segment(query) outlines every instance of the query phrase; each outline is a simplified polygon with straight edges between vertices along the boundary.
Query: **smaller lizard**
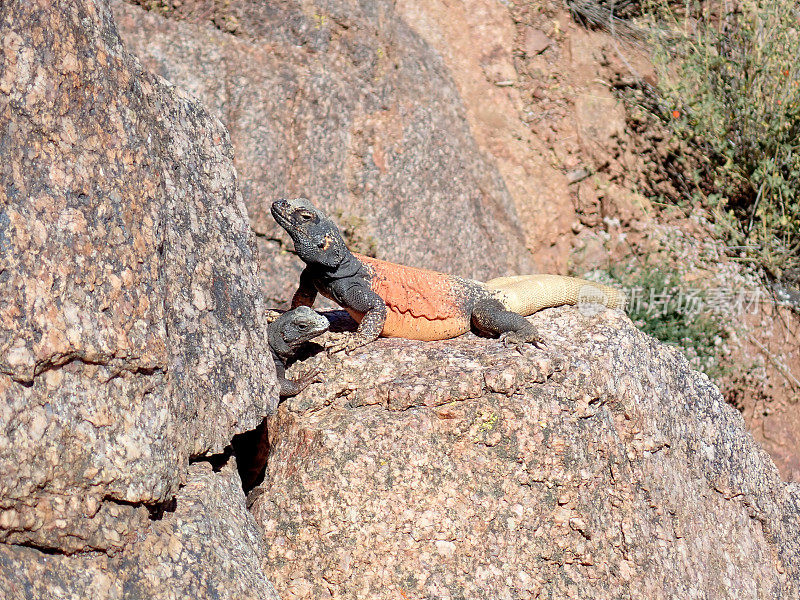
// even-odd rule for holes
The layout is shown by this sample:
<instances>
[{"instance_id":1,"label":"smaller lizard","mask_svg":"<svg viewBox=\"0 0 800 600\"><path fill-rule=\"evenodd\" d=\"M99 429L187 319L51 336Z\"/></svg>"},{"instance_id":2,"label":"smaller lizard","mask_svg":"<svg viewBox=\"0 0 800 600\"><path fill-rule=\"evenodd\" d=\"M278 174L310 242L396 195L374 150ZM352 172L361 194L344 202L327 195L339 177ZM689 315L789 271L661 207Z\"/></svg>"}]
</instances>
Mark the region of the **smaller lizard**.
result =
<instances>
[{"instance_id":1,"label":"smaller lizard","mask_svg":"<svg viewBox=\"0 0 800 600\"><path fill-rule=\"evenodd\" d=\"M268 325L268 340L275 364L276 373L280 388L279 397L287 397L296 395L312 383L319 382L318 376L320 372L318 369L305 374L297 380L292 380L285 377L286 362L294 355L302 344L320 335L328 330L329 326L328 320L309 307L300 306L282 314L274 321Z\"/></svg>"},{"instance_id":2,"label":"smaller lizard","mask_svg":"<svg viewBox=\"0 0 800 600\"><path fill-rule=\"evenodd\" d=\"M543 343L533 325L524 317L544 308L578 303L586 300L612 308L619 307L625 302L620 292L610 287L576 278L547 274L500 277L484 283L439 272L400 265L353 253L347 247L335 223L304 198L274 201L271 208L272 216L291 235L297 254L306 263L291 307L312 306L319 293L343 306L360 325L355 334L331 346L328 351L351 350L375 340L381 335L427 341L448 339L462 334L474 328L483 333L501 337L506 344Z\"/></svg>"},{"instance_id":3,"label":"smaller lizard","mask_svg":"<svg viewBox=\"0 0 800 600\"><path fill-rule=\"evenodd\" d=\"M312 383L319 382L319 369L312 370L296 380L290 380L285 377L286 362L293 357L302 344L320 335L329 329L329 323L327 319L310 308L302 306L281 314L268 324L268 342L274 360L279 389L279 396L283 398L296 395ZM263 477L268 451L266 423L262 422L258 428L233 437L233 449L236 456L243 487L248 494L248 508L264 492L262 488L253 488Z\"/></svg>"}]
</instances>

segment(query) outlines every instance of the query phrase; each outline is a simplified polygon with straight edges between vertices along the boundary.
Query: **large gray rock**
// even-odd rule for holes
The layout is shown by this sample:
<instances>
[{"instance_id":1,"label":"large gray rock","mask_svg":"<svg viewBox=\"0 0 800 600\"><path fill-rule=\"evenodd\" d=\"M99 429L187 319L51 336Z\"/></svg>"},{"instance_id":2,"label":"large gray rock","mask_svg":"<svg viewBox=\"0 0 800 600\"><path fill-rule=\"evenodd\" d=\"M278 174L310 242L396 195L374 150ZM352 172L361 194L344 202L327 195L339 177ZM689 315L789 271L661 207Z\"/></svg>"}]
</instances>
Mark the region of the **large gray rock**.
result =
<instances>
[{"instance_id":1,"label":"large gray rock","mask_svg":"<svg viewBox=\"0 0 800 600\"><path fill-rule=\"evenodd\" d=\"M498 275L534 271L513 203L500 174L478 150L466 123L462 101L439 56L398 17L391 2L332 1L261 3L238 0L210 7L207 2L168 2L160 5L167 18L121 2L113 4L124 39L148 67L198 96L225 123L231 134L244 197L265 261L265 289L271 302L286 302L295 286L301 263L280 251L288 240L269 215L269 204L277 197L306 196L338 219L355 248L391 260L482 279Z\"/></svg>"},{"instance_id":2,"label":"large gray rock","mask_svg":"<svg viewBox=\"0 0 800 600\"><path fill-rule=\"evenodd\" d=\"M173 506L121 552L111 556L95 553L73 556L49 555L27 548L0 545L0 596L5 600L26 600L52 598L63 600L250 600L280 600L261 567L265 552L264 540L247 510L235 461L231 460L215 473L208 462L195 463L189 467L186 484L177 495Z\"/></svg>"},{"instance_id":3,"label":"large gray rock","mask_svg":"<svg viewBox=\"0 0 800 600\"><path fill-rule=\"evenodd\" d=\"M255 243L237 185L227 134L221 124L185 93L148 72L122 47L108 7L102 2L78 1L0 3L0 146L4 158L0 170L0 540L66 552L120 547L147 526L149 513L172 500L191 456L221 452L235 434L254 428L277 403L273 364L267 348Z\"/></svg>"},{"instance_id":4,"label":"large gray rock","mask_svg":"<svg viewBox=\"0 0 800 600\"><path fill-rule=\"evenodd\" d=\"M800 493L782 480L768 456L751 438L740 415L723 401L716 387L704 376L691 370L681 354L634 329L626 318L608 311L588 318L572 307L544 311L533 318L548 346L519 352L470 335L446 342L380 340L345 357L318 355L310 360L325 371L328 380L283 403L269 423L270 458L265 483L254 491L254 514L270 541L265 566L283 599L436 598L448 599L635 598L794 599L800 594Z\"/></svg>"}]
</instances>

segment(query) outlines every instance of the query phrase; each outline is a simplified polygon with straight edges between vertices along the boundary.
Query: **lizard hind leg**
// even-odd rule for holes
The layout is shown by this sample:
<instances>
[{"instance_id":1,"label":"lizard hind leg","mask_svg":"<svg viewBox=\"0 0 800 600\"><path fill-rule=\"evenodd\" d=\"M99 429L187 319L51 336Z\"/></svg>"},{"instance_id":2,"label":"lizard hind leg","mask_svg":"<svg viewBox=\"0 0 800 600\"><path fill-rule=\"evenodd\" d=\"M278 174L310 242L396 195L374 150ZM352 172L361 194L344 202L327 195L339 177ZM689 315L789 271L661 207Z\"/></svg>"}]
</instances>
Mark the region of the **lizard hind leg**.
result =
<instances>
[{"instance_id":1,"label":"lizard hind leg","mask_svg":"<svg viewBox=\"0 0 800 600\"><path fill-rule=\"evenodd\" d=\"M534 326L520 314L507 310L500 301L492 298L487 298L477 302L472 313L472 323L476 329L485 334L499 336L506 345L518 346L524 343L532 343L538 346L543 346L544 342Z\"/></svg>"}]
</instances>

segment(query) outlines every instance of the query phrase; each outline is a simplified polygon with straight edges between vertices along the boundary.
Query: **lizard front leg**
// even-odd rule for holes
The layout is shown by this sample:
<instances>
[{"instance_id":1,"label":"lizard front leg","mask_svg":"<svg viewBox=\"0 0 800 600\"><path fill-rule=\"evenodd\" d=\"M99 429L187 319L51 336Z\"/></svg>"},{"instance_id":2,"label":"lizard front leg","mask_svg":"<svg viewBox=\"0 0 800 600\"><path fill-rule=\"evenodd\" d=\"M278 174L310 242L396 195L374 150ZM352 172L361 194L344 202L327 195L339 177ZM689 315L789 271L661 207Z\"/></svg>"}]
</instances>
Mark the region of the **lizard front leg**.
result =
<instances>
[{"instance_id":1,"label":"lizard front leg","mask_svg":"<svg viewBox=\"0 0 800 600\"><path fill-rule=\"evenodd\" d=\"M292 309L302 306L312 307L316 298L318 291L315 285L313 275L307 266L301 273L298 288L292 299L291 306Z\"/></svg>"},{"instance_id":2,"label":"lizard front leg","mask_svg":"<svg viewBox=\"0 0 800 600\"><path fill-rule=\"evenodd\" d=\"M364 283L359 282L344 289L332 289L335 300L344 307L357 313L362 313L362 317L358 328L355 333L335 343L328 348L329 354L343 350L348 353L361 346L368 344L378 338L383 330L388 310L385 301Z\"/></svg>"},{"instance_id":3,"label":"lizard front leg","mask_svg":"<svg viewBox=\"0 0 800 600\"><path fill-rule=\"evenodd\" d=\"M283 375L278 377L279 387L279 395L281 398L294 396L300 393L307 387L313 383L319 383L323 381L321 377L322 371L318 368L314 368L302 374L296 379L289 379L285 377L285 369Z\"/></svg>"}]
</instances>

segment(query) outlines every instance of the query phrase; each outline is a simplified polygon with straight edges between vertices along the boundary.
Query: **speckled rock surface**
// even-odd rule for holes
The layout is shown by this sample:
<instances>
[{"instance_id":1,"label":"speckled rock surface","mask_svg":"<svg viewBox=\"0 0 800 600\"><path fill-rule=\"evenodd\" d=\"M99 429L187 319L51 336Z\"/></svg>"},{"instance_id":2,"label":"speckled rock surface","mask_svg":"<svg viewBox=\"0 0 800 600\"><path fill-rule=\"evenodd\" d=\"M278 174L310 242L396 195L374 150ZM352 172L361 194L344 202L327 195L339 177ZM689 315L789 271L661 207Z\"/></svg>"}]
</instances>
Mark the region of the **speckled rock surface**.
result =
<instances>
[{"instance_id":1,"label":"speckled rock surface","mask_svg":"<svg viewBox=\"0 0 800 600\"><path fill-rule=\"evenodd\" d=\"M609 311L587 318L571 307L544 311L533 318L547 342L547 350L522 353L470 335L443 343L381 340L347 356L319 354L308 362L323 366L328 380L283 403L269 425L271 451L266 481L255 493L254 514L270 541L265 566L283 600L304 598L481 599L576 598L718 599L797 598L800 591L800 494L782 482L770 459L745 430L743 419L723 399L706 377L691 371L682 355L636 331L625 317Z\"/></svg>"},{"instance_id":2,"label":"speckled rock surface","mask_svg":"<svg viewBox=\"0 0 800 600\"><path fill-rule=\"evenodd\" d=\"M122 552L112 556L96 553L72 556L48 555L29 548L0 545L0 596L6 600L25 600L51 598L62 600L186 600L278 600L278 596L261 569L264 543L252 517L246 510L244 497L234 461L230 461L218 472L213 472L210 464L201 461L190 466L186 484L177 495L174 508L139 534L138 539Z\"/></svg>"},{"instance_id":3,"label":"speckled rock surface","mask_svg":"<svg viewBox=\"0 0 800 600\"><path fill-rule=\"evenodd\" d=\"M481 279L512 273L535 272L511 198L493 162L479 152L468 127L462 101L440 57L400 19L389 0L371 2L318 0L263 3L238 0L223 3L161 1L153 13L120 1L113 4L124 40L149 68L193 93L220 117L230 131L246 204L264 256L276 257L263 263L269 303L284 303L292 294L301 265L281 251L289 240L269 215L269 204L277 197L306 196L335 217L356 249L391 260Z\"/></svg>"},{"instance_id":4,"label":"speckled rock surface","mask_svg":"<svg viewBox=\"0 0 800 600\"><path fill-rule=\"evenodd\" d=\"M99 1L42 1L2 2L0 14L0 200L0 540L67 552L120 547L147 525L149 510L172 500L190 456L221 451L236 433L255 427L277 402L273 365L267 348L255 244L238 188L227 135L221 124L185 93L145 71L121 45L108 6Z\"/></svg>"}]
</instances>

